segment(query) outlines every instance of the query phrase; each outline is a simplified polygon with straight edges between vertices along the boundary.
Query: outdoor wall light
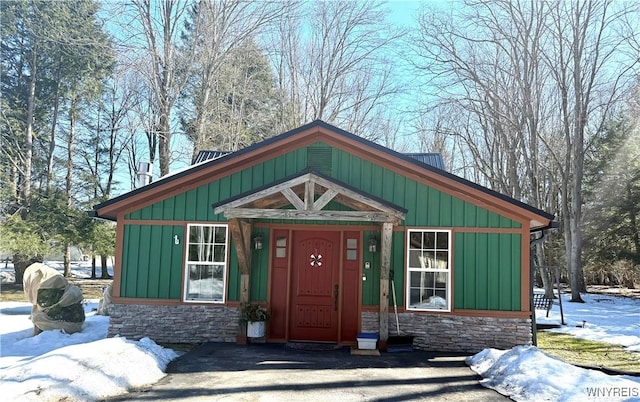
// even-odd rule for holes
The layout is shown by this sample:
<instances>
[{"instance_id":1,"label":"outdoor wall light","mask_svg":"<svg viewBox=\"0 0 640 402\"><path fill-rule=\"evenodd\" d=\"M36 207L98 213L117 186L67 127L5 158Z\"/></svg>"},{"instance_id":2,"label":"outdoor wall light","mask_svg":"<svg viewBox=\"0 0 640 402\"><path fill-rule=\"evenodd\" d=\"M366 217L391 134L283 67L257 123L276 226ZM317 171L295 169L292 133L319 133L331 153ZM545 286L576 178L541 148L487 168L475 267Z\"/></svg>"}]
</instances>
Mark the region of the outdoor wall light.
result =
<instances>
[{"instance_id":1,"label":"outdoor wall light","mask_svg":"<svg viewBox=\"0 0 640 402\"><path fill-rule=\"evenodd\" d=\"M258 233L253 236L254 248L256 250L261 250L263 246L263 239L261 233Z\"/></svg>"},{"instance_id":2,"label":"outdoor wall light","mask_svg":"<svg viewBox=\"0 0 640 402\"><path fill-rule=\"evenodd\" d=\"M368 242L369 252L375 253L376 251L377 253L377 245L378 241L375 235L371 235Z\"/></svg>"},{"instance_id":3,"label":"outdoor wall light","mask_svg":"<svg viewBox=\"0 0 640 402\"><path fill-rule=\"evenodd\" d=\"M180 244L180 240L178 236L179 235L174 235L174 238L173 236L174 243L175 245L179 245Z\"/></svg>"}]
</instances>

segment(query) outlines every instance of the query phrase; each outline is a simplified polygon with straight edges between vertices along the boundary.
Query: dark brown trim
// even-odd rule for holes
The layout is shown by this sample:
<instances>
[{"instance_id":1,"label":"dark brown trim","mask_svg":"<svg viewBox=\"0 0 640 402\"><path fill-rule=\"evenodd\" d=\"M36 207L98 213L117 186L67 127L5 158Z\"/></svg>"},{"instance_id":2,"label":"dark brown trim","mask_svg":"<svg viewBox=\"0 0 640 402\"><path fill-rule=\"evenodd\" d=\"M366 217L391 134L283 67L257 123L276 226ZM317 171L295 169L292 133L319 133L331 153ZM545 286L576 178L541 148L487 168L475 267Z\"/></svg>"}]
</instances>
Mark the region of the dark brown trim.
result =
<instances>
[{"instance_id":1,"label":"dark brown trim","mask_svg":"<svg viewBox=\"0 0 640 402\"><path fill-rule=\"evenodd\" d=\"M289 227L287 235L287 273L286 290L287 294L286 303L286 321L285 336L287 340L290 339L290 320L292 319L291 314L291 303L292 275L292 271L291 267L293 259L293 238L294 230Z\"/></svg>"},{"instance_id":2,"label":"dark brown trim","mask_svg":"<svg viewBox=\"0 0 640 402\"><path fill-rule=\"evenodd\" d=\"M521 241L521 277L520 281L521 287L521 311L531 315L530 297L531 299L530 290L531 285L530 266L530 230L528 226L522 228Z\"/></svg>"},{"instance_id":3,"label":"dark brown trim","mask_svg":"<svg viewBox=\"0 0 640 402\"><path fill-rule=\"evenodd\" d=\"M508 234L518 234L522 233L522 228L498 228L464 227L452 227L447 229L455 233L485 233Z\"/></svg>"},{"instance_id":4,"label":"dark brown trim","mask_svg":"<svg viewBox=\"0 0 640 402\"><path fill-rule=\"evenodd\" d=\"M340 230L365 231L380 231L380 225L355 225L351 224L345 225L316 224L304 223L279 223L255 222L253 227L260 228L269 228L280 229L293 227L297 230L308 228L311 230L321 230L339 227ZM146 225L169 226L178 226L192 224L212 225L217 224L224 225L228 225L229 221L196 221L178 220L174 221L170 220L148 220L134 219L130 220L124 219L124 225ZM479 227L436 226L429 226L430 229L441 230L448 230L458 233L490 233L513 234L518 234L522 233L522 228L501 228ZM409 229L425 226L416 226L402 225L400 226L394 226L393 232L403 232Z\"/></svg>"},{"instance_id":5,"label":"dark brown trim","mask_svg":"<svg viewBox=\"0 0 640 402\"><path fill-rule=\"evenodd\" d=\"M339 244L338 271L338 282L339 286L338 299L337 330L337 334L336 339L339 344L342 340L342 318L343 312L344 300L342 296L342 292L344 284L343 280L344 276L344 231L341 230L339 233Z\"/></svg>"},{"instance_id":6,"label":"dark brown trim","mask_svg":"<svg viewBox=\"0 0 640 402\"><path fill-rule=\"evenodd\" d=\"M440 314L446 314L462 316L488 317L499 318L529 318L531 313L516 311L506 311L484 310L464 310L454 310L450 313L442 313Z\"/></svg>"},{"instance_id":7,"label":"dark brown trim","mask_svg":"<svg viewBox=\"0 0 640 402\"><path fill-rule=\"evenodd\" d=\"M219 303L189 302L185 302L181 300L171 299L162 299L140 298L116 297L114 296L111 301L115 304L128 304L133 305L137 304L148 305L156 305L179 306L187 306L191 305L196 306L223 307L239 307L240 303L235 301L224 303Z\"/></svg>"},{"instance_id":8,"label":"dark brown trim","mask_svg":"<svg viewBox=\"0 0 640 402\"><path fill-rule=\"evenodd\" d=\"M121 223L124 215L119 214L117 219L116 228L116 235L115 252L114 270L114 274L112 284L112 297L119 297L121 291L123 254L124 236L124 224Z\"/></svg>"},{"instance_id":9,"label":"dark brown trim","mask_svg":"<svg viewBox=\"0 0 640 402\"><path fill-rule=\"evenodd\" d=\"M433 315L456 316L488 317L499 318L530 318L530 312L512 311L482 310L454 309L450 312L444 311L433 311L411 310L403 309L402 311L398 309L399 314L404 313L420 315ZM379 310L377 306L362 306L361 311L362 313L366 312L373 313L379 313Z\"/></svg>"},{"instance_id":10,"label":"dark brown trim","mask_svg":"<svg viewBox=\"0 0 640 402\"><path fill-rule=\"evenodd\" d=\"M124 219L123 222L126 225L147 225L170 226L180 226L190 224L228 224L228 222L226 221L219 222L215 221L199 221L177 220L157 220L143 219Z\"/></svg>"},{"instance_id":11,"label":"dark brown trim","mask_svg":"<svg viewBox=\"0 0 640 402\"><path fill-rule=\"evenodd\" d=\"M186 271L188 257L189 237L188 223L184 222L182 225L183 227L183 239L182 243L183 247L181 262L180 278L181 282L180 295L180 300L184 302L186 295L187 280ZM228 259L227 258L226 269L228 272L229 268ZM227 229L227 237L230 235ZM228 238L227 241L230 245L230 241ZM225 287L229 288L228 287L225 282Z\"/></svg>"},{"instance_id":12,"label":"dark brown trim","mask_svg":"<svg viewBox=\"0 0 640 402\"><path fill-rule=\"evenodd\" d=\"M451 228L450 233L449 245L450 244L448 252L449 252L449 257L451 266L449 268L449 285L451 289L450 292L450 296L451 298L449 306L450 306L450 312L454 311L455 289L454 283L455 281L455 250L456 246L455 241L455 231ZM408 273L408 267L405 267L405 269Z\"/></svg>"}]
</instances>

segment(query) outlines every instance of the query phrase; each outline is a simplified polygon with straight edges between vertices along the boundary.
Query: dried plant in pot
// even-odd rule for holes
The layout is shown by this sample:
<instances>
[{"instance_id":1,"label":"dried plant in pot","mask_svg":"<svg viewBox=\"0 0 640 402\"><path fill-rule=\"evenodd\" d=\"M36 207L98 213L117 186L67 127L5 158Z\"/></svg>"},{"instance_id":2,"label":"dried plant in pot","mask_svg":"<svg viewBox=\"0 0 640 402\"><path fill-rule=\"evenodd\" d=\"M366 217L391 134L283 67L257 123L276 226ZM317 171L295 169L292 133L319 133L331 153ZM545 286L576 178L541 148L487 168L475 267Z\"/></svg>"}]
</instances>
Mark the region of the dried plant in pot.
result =
<instances>
[{"instance_id":1,"label":"dried plant in pot","mask_svg":"<svg viewBox=\"0 0 640 402\"><path fill-rule=\"evenodd\" d=\"M271 318L270 312L264 307L257 304L250 303L241 305L240 321L247 324L247 337L252 338L259 338L265 336L266 328L266 321Z\"/></svg>"}]
</instances>

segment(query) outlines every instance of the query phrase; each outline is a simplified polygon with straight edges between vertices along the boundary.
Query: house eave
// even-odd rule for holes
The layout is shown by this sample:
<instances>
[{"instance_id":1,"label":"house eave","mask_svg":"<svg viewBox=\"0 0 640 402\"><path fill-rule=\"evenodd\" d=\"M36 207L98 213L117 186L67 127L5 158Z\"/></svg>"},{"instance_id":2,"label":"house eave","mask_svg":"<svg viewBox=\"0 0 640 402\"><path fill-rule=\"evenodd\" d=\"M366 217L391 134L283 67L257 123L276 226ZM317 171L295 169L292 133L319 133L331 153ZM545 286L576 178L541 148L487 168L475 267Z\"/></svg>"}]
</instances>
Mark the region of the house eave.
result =
<instances>
[{"instance_id":1,"label":"house eave","mask_svg":"<svg viewBox=\"0 0 640 402\"><path fill-rule=\"evenodd\" d=\"M141 208L163 199L256 164L273 157L274 152L282 153L321 141L359 155L400 173L419 180L429 185L434 185L453 196L460 195L480 206L488 206L495 211L507 208L522 222L528 221L532 228L546 225L553 220L554 216L527 204L474 183L357 136L321 121L316 121L235 152L197 165L176 174L164 177L148 185L94 206L97 216L114 221L119 213Z\"/></svg>"}]
</instances>

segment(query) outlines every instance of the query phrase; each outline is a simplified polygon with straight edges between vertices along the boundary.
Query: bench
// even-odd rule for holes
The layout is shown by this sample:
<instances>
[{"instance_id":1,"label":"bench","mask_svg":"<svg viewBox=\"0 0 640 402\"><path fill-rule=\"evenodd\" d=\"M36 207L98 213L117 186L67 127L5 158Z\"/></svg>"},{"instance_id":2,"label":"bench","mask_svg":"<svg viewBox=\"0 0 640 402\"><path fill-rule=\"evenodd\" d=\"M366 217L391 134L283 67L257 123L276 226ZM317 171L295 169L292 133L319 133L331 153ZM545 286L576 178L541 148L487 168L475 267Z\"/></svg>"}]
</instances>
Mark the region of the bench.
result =
<instances>
[{"instance_id":1,"label":"bench","mask_svg":"<svg viewBox=\"0 0 640 402\"><path fill-rule=\"evenodd\" d=\"M534 308L542 309L546 310L546 317L548 317L553 304L553 300L552 298L548 298L543 294L534 294L533 297L533 302Z\"/></svg>"}]
</instances>

